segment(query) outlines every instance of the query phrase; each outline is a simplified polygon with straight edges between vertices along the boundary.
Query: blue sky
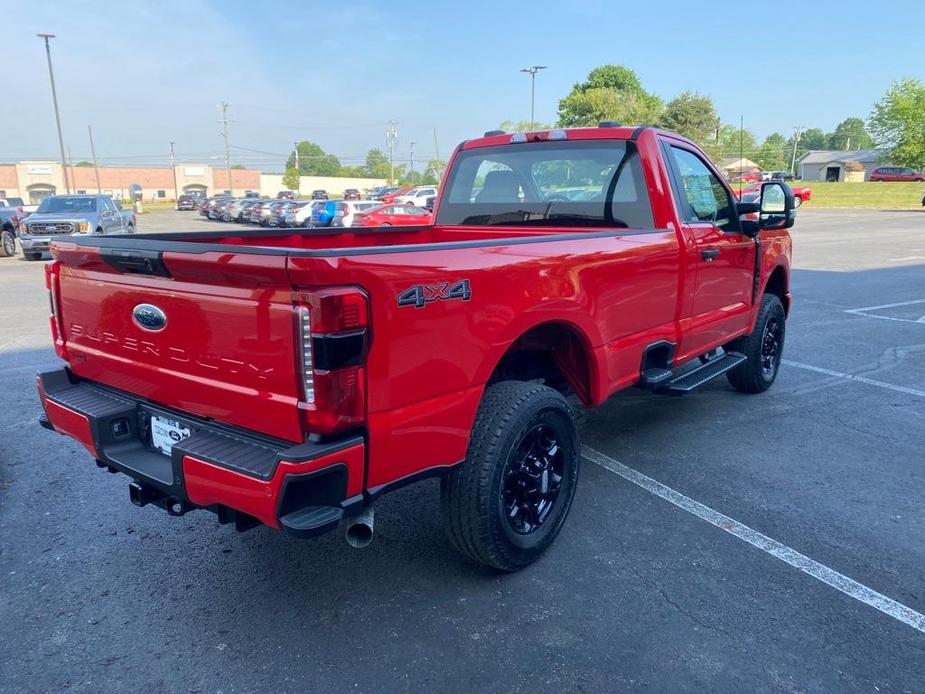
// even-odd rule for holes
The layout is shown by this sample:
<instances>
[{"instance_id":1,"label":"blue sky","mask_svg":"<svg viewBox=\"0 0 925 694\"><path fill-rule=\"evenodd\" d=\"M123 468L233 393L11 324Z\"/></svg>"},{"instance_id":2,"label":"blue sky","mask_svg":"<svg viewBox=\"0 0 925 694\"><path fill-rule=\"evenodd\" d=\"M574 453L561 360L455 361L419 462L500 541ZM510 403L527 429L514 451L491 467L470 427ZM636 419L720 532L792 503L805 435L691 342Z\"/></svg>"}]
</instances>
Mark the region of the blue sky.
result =
<instances>
[{"instance_id":1,"label":"blue sky","mask_svg":"<svg viewBox=\"0 0 925 694\"><path fill-rule=\"evenodd\" d=\"M276 171L295 139L311 139L353 165L373 146L384 148L386 121L398 121L397 159L407 159L412 140L418 163L434 155L434 128L444 158L459 141L509 120L529 118L530 78L517 70L532 63L551 66L537 77L537 120L555 121L557 101L592 68L603 63L624 64L638 72L645 88L667 99L686 89L712 96L724 122L738 123L739 115L760 138L776 130L788 133L797 125L830 129L848 115L866 117L892 80L907 76L925 80L925 2L899 1L871 4L822 1L769 4L714 2L617 3L592 0L524 4L468 3L240 2L11 2L3 0L5 54L4 97L0 111L0 161L58 157L43 43L33 35L40 31L58 34L52 45L65 137L75 160L88 158L87 124L93 125L98 157L104 164L166 163L167 142L174 139L179 160L220 162L223 142L216 103L230 102L232 160Z\"/></svg>"}]
</instances>

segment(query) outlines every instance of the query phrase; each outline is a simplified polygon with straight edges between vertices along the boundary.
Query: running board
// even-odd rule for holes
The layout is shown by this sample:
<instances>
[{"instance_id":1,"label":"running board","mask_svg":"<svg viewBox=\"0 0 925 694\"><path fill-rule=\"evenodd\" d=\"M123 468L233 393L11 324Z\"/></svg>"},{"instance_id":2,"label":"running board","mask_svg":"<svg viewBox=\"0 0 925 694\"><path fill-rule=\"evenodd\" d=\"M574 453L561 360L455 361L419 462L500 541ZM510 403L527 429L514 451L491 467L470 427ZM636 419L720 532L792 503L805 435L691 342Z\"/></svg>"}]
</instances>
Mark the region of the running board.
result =
<instances>
[{"instance_id":1,"label":"running board","mask_svg":"<svg viewBox=\"0 0 925 694\"><path fill-rule=\"evenodd\" d=\"M715 358L696 368L679 374L665 369L649 369L643 375L642 386L650 389L659 394L683 395L697 390L713 379L733 369L746 361L747 357L743 354L735 352L726 352L722 356Z\"/></svg>"}]
</instances>

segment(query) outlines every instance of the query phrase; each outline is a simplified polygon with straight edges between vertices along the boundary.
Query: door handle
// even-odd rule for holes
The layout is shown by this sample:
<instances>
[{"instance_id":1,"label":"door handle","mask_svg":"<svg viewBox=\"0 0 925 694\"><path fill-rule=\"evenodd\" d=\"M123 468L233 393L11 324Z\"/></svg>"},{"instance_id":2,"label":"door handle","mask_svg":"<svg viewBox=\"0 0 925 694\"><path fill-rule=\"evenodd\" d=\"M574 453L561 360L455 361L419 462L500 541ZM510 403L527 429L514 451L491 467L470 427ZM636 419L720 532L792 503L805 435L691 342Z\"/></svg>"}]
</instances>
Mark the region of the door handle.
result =
<instances>
[{"instance_id":1,"label":"door handle","mask_svg":"<svg viewBox=\"0 0 925 694\"><path fill-rule=\"evenodd\" d=\"M705 249L701 251L701 255L703 259L707 261L711 261L720 255L720 250L714 248L712 249Z\"/></svg>"}]
</instances>

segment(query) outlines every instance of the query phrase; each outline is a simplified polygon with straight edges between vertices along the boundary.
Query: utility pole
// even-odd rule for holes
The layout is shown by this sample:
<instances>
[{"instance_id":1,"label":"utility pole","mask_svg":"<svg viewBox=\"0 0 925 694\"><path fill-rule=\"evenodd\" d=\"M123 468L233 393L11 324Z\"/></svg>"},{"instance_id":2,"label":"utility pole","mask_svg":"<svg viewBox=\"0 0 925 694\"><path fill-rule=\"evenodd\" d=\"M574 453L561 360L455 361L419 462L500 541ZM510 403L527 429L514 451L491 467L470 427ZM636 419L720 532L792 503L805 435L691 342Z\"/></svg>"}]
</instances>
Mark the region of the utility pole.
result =
<instances>
[{"instance_id":1,"label":"utility pole","mask_svg":"<svg viewBox=\"0 0 925 694\"><path fill-rule=\"evenodd\" d=\"M794 142L792 156L791 166L790 168L791 172L794 176L796 175L795 166L797 148L801 133L802 126L794 126Z\"/></svg>"},{"instance_id":2,"label":"utility pole","mask_svg":"<svg viewBox=\"0 0 925 694\"><path fill-rule=\"evenodd\" d=\"M294 151L295 163L295 167L297 174L297 197L300 197L301 183L300 163L299 156L298 142L296 142Z\"/></svg>"},{"instance_id":3,"label":"utility pole","mask_svg":"<svg viewBox=\"0 0 925 694\"><path fill-rule=\"evenodd\" d=\"M434 143L435 161L440 162L439 149L436 127L433 130ZM436 171L438 182L442 177L442 167L440 167L440 170Z\"/></svg>"},{"instance_id":4,"label":"utility pole","mask_svg":"<svg viewBox=\"0 0 925 694\"><path fill-rule=\"evenodd\" d=\"M223 132L225 155L225 163L227 174L227 181L229 194L233 194L231 168L229 148L229 138L227 112L229 104L226 102L222 102L219 106L222 114Z\"/></svg>"},{"instance_id":5,"label":"utility pole","mask_svg":"<svg viewBox=\"0 0 925 694\"><path fill-rule=\"evenodd\" d=\"M35 35L44 39L45 44L54 110L61 158L65 182L65 186L67 193L71 192L70 182L68 176L64 145L57 98L55 82L50 51L50 46L49 39L54 38L54 34L40 34Z\"/></svg>"},{"instance_id":6,"label":"utility pole","mask_svg":"<svg viewBox=\"0 0 925 694\"><path fill-rule=\"evenodd\" d=\"M386 136L389 154L389 164L390 168L389 183L394 184L394 164L393 153L394 147L397 142L398 136L397 124L393 119L387 122Z\"/></svg>"},{"instance_id":7,"label":"utility pole","mask_svg":"<svg viewBox=\"0 0 925 694\"><path fill-rule=\"evenodd\" d=\"M535 78L538 71L549 68L546 66L535 65L530 67L521 69L520 71L531 75L531 97L530 120L530 128L533 129L535 125L534 111L535 101Z\"/></svg>"},{"instance_id":8,"label":"utility pole","mask_svg":"<svg viewBox=\"0 0 925 694\"><path fill-rule=\"evenodd\" d=\"M95 177L98 191L98 194L101 194L101 187L99 173L92 132L92 128L88 123L88 130L91 153L95 173Z\"/></svg>"},{"instance_id":9,"label":"utility pole","mask_svg":"<svg viewBox=\"0 0 925 694\"><path fill-rule=\"evenodd\" d=\"M412 140L410 143L410 150L409 177L413 177L414 171L414 147L416 143Z\"/></svg>"},{"instance_id":10,"label":"utility pole","mask_svg":"<svg viewBox=\"0 0 925 694\"><path fill-rule=\"evenodd\" d=\"M76 192L77 188L72 155L71 156L71 151L69 146L67 146L67 158L69 163L70 169L70 178L71 184L74 189L74 192Z\"/></svg>"},{"instance_id":11,"label":"utility pole","mask_svg":"<svg viewBox=\"0 0 925 694\"><path fill-rule=\"evenodd\" d=\"M174 145L175 147L175 141L170 141L169 146L169 151L170 163L172 171L175 196L175 200L177 200L179 196L176 167Z\"/></svg>"}]
</instances>

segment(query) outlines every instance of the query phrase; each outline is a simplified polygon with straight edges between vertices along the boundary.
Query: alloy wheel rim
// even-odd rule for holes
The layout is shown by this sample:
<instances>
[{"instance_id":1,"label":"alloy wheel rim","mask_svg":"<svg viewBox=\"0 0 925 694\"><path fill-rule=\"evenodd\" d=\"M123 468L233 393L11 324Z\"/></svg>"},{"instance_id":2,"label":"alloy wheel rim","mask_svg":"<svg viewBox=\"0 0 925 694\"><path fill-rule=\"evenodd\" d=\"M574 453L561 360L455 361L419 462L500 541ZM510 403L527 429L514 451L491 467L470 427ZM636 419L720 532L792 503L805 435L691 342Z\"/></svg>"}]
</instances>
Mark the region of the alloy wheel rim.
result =
<instances>
[{"instance_id":1,"label":"alloy wheel rim","mask_svg":"<svg viewBox=\"0 0 925 694\"><path fill-rule=\"evenodd\" d=\"M501 501L506 521L515 534L528 535L540 529L549 518L559 496L562 484L565 454L556 434L547 424L537 424L526 432L515 447L505 466L501 490Z\"/></svg>"},{"instance_id":2,"label":"alloy wheel rim","mask_svg":"<svg viewBox=\"0 0 925 694\"><path fill-rule=\"evenodd\" d=\"M772 318L766 325L762 339L761 352L761 366L763 375L768 378L772 376L777 368L781 352L781 324L777 318Z\"/></svg>"}]
</instances>

